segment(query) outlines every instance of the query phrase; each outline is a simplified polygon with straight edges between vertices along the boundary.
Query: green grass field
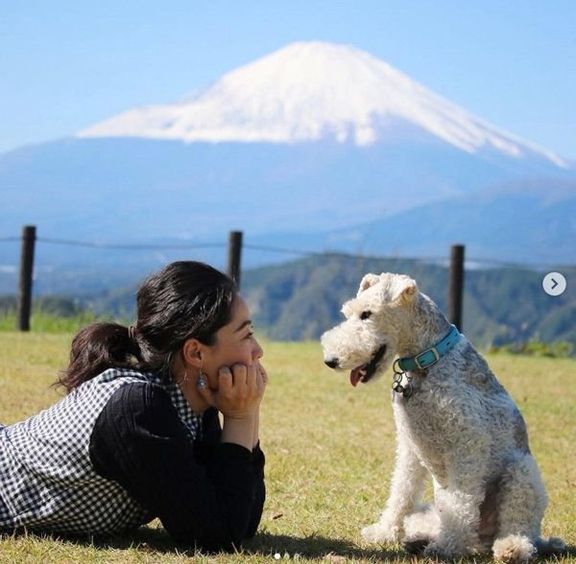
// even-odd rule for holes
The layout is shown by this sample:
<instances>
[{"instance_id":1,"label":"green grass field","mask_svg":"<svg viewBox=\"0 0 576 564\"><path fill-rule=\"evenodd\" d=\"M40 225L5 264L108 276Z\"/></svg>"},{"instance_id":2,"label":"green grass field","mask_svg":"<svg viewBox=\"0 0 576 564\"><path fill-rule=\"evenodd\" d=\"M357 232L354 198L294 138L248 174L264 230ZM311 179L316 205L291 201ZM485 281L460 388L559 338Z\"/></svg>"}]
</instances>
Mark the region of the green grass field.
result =
<instances>
[{"instance_id":1,"label":"green grass field","mask_svg":"<svg viewBox=\"0 0 576 564\"><path fill-rule=\"evenodd\" d=\"M184 562L193 557L198 562L265 562L288 559L340 562L414 562L397 547L374 547L362 543L359 528L376 520L385 501L394 458L395 442L390 400L391 375L387 375L372 384L351 388L346 375L333 372L323 366L320 348L317 343L265 343L265 361L271 380L263 405L261 441L267 456L267 500L259 534L238 554L205 557L177 551L158 524L154 523L129 537L100 540L46 538L30 535L0 537L0 562L60 563L65 562L101 563ZM533 358L498 354L488 358L494 370L515 399L527 420L532 450L538 460L549 492L550 502L544 524L544 535L562 536L572 548L569 556L561 558L561 562L576 561L576 440L576 361L568 359ZM57 400L59 392L50 386L67 360L70 334L0 332L0 421L5 424L20 420Z\"/></svg>"}]
</instances>

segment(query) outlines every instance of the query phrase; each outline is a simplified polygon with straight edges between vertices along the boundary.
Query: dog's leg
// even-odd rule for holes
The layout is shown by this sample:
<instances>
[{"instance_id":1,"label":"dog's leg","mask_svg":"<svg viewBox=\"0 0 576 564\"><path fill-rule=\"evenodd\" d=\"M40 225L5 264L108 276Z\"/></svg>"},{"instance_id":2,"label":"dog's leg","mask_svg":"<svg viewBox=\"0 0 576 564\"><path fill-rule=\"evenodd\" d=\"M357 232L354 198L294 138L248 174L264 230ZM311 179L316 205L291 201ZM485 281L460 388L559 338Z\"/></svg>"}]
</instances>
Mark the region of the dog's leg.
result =
<instances>
[{"instance_id":1,"label":"dog's leg","mask_svg":"<svg viewBox=\"0 0 576 564\"><path fill-rule=\"evenodd\" d=\"M424 552L426 556L433 558L450 559L466 555L479 545L479 538L478 533L480 521L480 507L483 501L485 493L483 484L474 484L474 480L470 478L470 483L466 484L461 483L451 484L447 488L437 487L435 494L435 504L440 520L439 532L437 538L427 546Z\"/></svg>"},{"instance_id":2,"label":"dog's leg","mask_svg":"<svg viewBox=\"0 0 576 564\"><path fill-rule=\"evenodd\" d=\"M563 547L563 543L560 539L540 540L540 528L547 502L547 497L536 462L530 454L525 454L507 468L502 480L499 509L499 527L496 540L493 545L494 558L504 562L524 562L536 557L538 552L559 552Z\"/></svg>"},{"instance_id":3,"label":"dog's leg","mask_svg":"<svg viewBox=\"0 0 576 564\"><path fill-rule=\"evenodd\" d=\"M435 493L434 491L435 504L440 520L438 536L424 551L425 555L432 558L451 559L464 556L477 549L480 545L479 533L481 517L481 508L487 494L489 468L491 463L490 456L490 444L480 429L467 429L463 426L458 429L458 437L461 441L461 445L455 440L450 455L445 457L446 474L443 479L434 481Z\"/></svg>"},{"instance_id":4,"label":"dog's leg","mask_svg":"<svg viewBox=\"0 0 576 564\"><path fill-rule=\"evenodd\" d=\"M385 508L378 522L362 529L362 536L366 541L374 543L393 542L399 542L404 537L404 518L415 510L422 495L427 470L422 465L407 441L399 440L397 448L396 463L393 475L389 497Z\"/></svg>"}]
</instances>

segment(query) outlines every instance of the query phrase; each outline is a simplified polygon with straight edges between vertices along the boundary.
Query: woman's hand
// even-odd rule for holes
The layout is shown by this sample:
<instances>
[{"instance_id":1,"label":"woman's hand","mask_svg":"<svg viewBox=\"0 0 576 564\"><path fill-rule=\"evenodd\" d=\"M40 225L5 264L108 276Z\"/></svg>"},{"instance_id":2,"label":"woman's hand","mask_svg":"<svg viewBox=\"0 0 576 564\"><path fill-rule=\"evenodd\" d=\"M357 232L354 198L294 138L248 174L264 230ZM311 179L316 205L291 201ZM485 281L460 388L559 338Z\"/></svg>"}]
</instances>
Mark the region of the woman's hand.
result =
<instances>
[{"instance_id":1,"label":"woman's hand","mask_svg":"<svg viewBox=\"0 0 576 564\"><path fill-rule=\"evenodd\" d=\"M253 449L257 441L259 422L259 406L265 390L268 378L266 372L258 361L257 362L249 366L237 364L231 367L222 367L219 371L219 388L215 391L208 388L199 389L200 393L208 403L219 410L224 418L221 442L233 443L243 446L249 450Z\"/></svg>"},{"instance_id":2,"label":"woman's hand","mask_svg":"<svg viewBox=\"0 0 576 564\"><path fill-rule=\"evenodd\" d=\"M207 387L199 388L199 392L208 403L219 410L225 418L240 419L252 418L258 409L265 390L268 378L266 372L258 361L249 366L236 364L231 367L224 366L219 369L219 382L217 390L212 390Z\"/></svg>"}]
</instances>

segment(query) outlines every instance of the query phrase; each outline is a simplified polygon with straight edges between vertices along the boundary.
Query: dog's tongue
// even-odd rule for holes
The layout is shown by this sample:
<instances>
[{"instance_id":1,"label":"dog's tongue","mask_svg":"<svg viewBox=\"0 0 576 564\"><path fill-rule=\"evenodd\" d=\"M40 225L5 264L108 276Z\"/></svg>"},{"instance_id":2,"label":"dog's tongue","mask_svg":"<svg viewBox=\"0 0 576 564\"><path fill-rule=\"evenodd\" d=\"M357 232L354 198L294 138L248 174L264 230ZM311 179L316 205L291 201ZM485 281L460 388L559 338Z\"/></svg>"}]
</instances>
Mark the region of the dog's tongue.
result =
<instances>
[{"instance_id":1,"label":"dog's tongue","mask_svg":"<svg viewBox=\"0 0 576 564\"><path fill-rule=\"evenodd\" d=\"M361 379L361 367L360 367L353 369L350 373L350 383L355 387Z\"/></svg>"}]
</instances>

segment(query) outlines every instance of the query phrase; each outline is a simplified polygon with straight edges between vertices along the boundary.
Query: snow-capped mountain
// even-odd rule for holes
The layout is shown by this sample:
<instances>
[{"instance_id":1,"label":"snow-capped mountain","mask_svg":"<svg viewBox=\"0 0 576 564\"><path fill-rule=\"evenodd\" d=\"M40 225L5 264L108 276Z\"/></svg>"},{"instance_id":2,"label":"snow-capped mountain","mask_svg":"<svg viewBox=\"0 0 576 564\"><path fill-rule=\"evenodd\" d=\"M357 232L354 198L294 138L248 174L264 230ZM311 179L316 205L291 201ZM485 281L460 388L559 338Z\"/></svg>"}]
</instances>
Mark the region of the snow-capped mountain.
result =
<instances>
[{"instance_id":1,"label":"snow-capped mountain","mask_svg":"<svg viewBox=\"0 0 576 564\"><path fill-rule=\"evenodd\" d=\"M195 258L223 266L227 232L238 229L244 233L243 267L293 258L261 247L310 252L341 250L379 255L443 257L450 243L466 243L468 257L499 260L570 263L575 261L576 170L559 157L505 133L437 95L370 54L348 46L309 42L293 44L253 63L228 73L199 95L172 105L135 109L87 129L76 136L0 154L0 203L3 215L0 236L0 291L3 269L16 273L19 256L18 236L23 225L36 224L39 236L38 267L54 269L56 281L67 284L65 265L72 264L111 286L113 277L126 270L143 272L177 258ZM61 246L59 241L90 244Z\"/></svg>"},{"instance_id":2,"label":"snow-capped mountain","mask_svg":"<svg viewBox=\"0 0 576 564\"><path fill-rule=\"evenodd\" d=\"M287 46L252 63L228 73L204 91L192 98L178 103L133 109L81 131L78 137L135 137L178 140L189 142L253 142L294 143L329 139L362 146L425 134L468 153L487 150L515 158L537 156L565 168L567 163L551 152L537 147L499 129L476 117L421 85L383 61L366 52L350 46L318 42L299 42Z\"/></svg>"}]
</instances>

